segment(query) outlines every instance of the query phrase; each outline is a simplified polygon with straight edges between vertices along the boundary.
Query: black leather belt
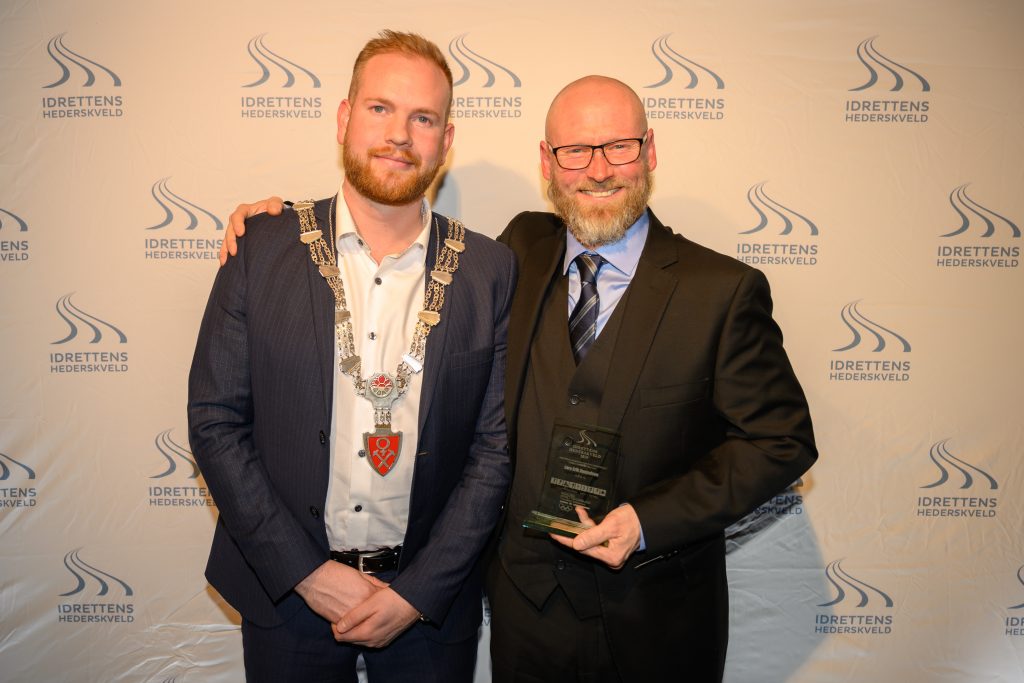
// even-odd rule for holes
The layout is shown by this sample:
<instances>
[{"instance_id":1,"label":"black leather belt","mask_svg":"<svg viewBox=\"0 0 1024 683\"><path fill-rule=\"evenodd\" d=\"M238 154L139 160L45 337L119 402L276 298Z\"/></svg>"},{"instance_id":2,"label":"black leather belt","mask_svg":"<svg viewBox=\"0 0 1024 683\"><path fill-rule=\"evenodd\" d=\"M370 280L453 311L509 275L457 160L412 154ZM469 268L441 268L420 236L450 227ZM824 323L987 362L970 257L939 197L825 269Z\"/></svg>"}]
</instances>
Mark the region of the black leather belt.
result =
<instances>
[{"instance_id":1,"label":"black leather belt","mask_svg":"<svg viewBox=\"0 0 1024 683\"><path fill-rule=\"evenodd\" d=\"M330 559L342 563L365 573L376 573L397 570L402 546L396 546L392 548L386 548L370 551L361 551L357 550L347 551L330 551Z\"/></svg>"}]
</instances>

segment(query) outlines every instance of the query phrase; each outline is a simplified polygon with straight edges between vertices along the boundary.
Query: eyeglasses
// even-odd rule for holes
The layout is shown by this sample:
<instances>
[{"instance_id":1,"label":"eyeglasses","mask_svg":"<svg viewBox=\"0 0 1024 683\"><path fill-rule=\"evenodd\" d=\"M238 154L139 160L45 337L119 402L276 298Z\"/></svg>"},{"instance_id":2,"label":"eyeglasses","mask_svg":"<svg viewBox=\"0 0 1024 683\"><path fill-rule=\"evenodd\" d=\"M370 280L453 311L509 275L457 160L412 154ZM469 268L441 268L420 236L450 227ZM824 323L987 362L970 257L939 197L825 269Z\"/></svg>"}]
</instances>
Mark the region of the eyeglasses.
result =
<instances>
[{"instance_id":1,"label":"eyeglasses","mask_svg":"<svg viewBox=\"0 0 1024 683\"><path fill-rule=\"evenodd\" d=\"M645 137L621 139L598 145L577 144L561 146L556 148L547 143L559 166L566 170L581 170L587 168L592 161L595 150L601 149L607 163L611 165L622 165L631 163L638 160L642 146L646 139L646 134Z\"/></svg>"}]
</instances>

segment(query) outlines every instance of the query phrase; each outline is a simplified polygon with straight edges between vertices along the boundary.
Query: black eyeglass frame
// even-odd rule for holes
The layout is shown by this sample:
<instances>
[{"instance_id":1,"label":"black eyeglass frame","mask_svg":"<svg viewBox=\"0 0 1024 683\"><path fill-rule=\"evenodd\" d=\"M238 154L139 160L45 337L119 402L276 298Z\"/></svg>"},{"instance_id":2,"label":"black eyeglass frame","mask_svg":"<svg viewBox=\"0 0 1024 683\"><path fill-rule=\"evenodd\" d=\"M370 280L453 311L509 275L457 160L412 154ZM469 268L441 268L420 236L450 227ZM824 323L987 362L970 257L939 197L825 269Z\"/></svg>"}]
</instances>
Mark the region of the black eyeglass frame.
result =
<instances>
[{"instance_id":1,"label":"black eyeglass frame","mask_svg":"<svg viewBox=\"0 0 1024 683\"><path fill-rule=\"evenodd\" d=\"M574 144L565 145L557 147L553 147L550 142L545 141L558 166L564 170L584 170L593 162L594 154L597 149L601 149L606 162L610 165L618 166L625 165L636 162L640 157L642 149L648 138L648 134L646 132L642 137L617 139L609 142L598 145ZM633 141L641 143L637 151L637 155L633 160L622 162L613 162L609 160L605 147L623 142L633 142ZM571 168L564 166L558 156L558 151L567 148L590 148L590 156L586 164L577 168Z\"/></svg>"}]
</instances>

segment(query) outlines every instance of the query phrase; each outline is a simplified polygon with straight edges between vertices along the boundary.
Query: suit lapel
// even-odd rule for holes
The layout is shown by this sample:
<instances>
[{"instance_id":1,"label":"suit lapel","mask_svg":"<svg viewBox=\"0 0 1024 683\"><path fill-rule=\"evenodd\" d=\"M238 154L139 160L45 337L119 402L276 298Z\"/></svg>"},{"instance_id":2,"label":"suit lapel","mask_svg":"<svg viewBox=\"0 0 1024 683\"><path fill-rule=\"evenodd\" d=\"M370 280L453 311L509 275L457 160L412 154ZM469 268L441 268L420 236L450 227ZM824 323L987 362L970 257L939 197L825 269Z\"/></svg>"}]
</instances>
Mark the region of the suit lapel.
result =
<instances>
[{"instance_id":1,"label":"suit lapel","mask_svg":"<svg viewBox=\"0 0 1024 683\"><path fill-rule=\"evenodd\" d=\"M563 260L565 251L565 229L558 229L554 233L537 240L531 247L523 260L510 314L507 371L505 391L506 411L510 432L514 436L520 396L531 344L538 324L544 301L556 273Z\"/></svg>"},{"instance_id":2,"label":"suit lapel","mask_svg":"<svg viewBox=\"0 0 1024 683\"><path fill-rule=\"evenodd\" d=\"M677 261L677 248L671 232L649 211L650 223L648 237L635 273L626 296L620 303L626 305L608 374L602 401L600 424L617 430L631 397L669 301L678 283L677 278L664 269Z\"/></svg>"},{"instance_id":3,"label":"suit lapel","mask_svg":"<svg viewBox=\"0 0 1024 683\"><path fill-rule=\"evenodd\" d=\"M447 289L445 300L441 312L440 322L431 330L426 342L424 363L418 419L418 432L422 436L441 368L452 313L455 309L453 299L458 296L459 273L455 273L452 284ZM433 216L431 236L428 240L425 261L426 265L424 287L429 283L430 273L435 264L438 243L447 237L447 218L434 212Z\"/></svg>"},{"instance_id":4,"label":"suit lapel","mask_svg":"<svg viewBox=\"0 0 1024 683\"><path fill-rule=\"evenodd\" d=\"M335 350L334 337L334 295L326 281L320 274L317 267L304 249L310 292L310 299L318 353L323 394L325 398L325 423L330 425L332 412ZM329 223L331 219L329 213L333 200L322 200L315 203L314 212L318 226L323 233L325 241L330 241ZM336 252L336 244L329 244L329 248Z\"/></svg>"}]
</instances>

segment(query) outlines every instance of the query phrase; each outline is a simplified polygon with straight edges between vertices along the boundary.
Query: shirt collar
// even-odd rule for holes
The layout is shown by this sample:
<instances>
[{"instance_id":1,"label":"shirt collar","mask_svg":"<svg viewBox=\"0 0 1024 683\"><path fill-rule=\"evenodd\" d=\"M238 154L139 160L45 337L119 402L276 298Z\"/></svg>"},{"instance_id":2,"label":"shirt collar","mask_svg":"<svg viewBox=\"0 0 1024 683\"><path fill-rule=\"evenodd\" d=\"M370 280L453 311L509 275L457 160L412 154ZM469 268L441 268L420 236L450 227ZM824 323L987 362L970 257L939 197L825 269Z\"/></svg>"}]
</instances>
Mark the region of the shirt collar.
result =
<instances>
[{"instance_id":1,"label":"shirt collar","mask_svg":"<svg viewBox=\"0 0 1024 683\"><path fill-rule=\"evenodd\" d=\"M638 264L648 233L650 220L646 209L639 218L627 230L624 236L616 242L603 245L595 250L586 249L570 231L566 230L566 249L563 266L563 272L568 273L570 265L577 256L582 253L597 253L609 264L628 277L632 278Z\"/></svg>"},{"instance_id":2,"label":"shirt collar","mask_svg":"<svg viewBox=\"0 0 1024 683\"><path fill-rule=\"evenodd\" d=\"M337 239L339 244L342 240L361 239L358 231L344 197L343 189L344 183L344 177L337 197L341 200L336 202L336 209L335 222L338 227ZM425 195L421 201L421 215L423 219L422 229L413 242L405 250L393 256L401 256L417 245L426 250L428 245L428 241L432 219L432 212L430 204ZM367 246L363 245L363 248L368 250Z\"/></svg>"}]
</instances>

